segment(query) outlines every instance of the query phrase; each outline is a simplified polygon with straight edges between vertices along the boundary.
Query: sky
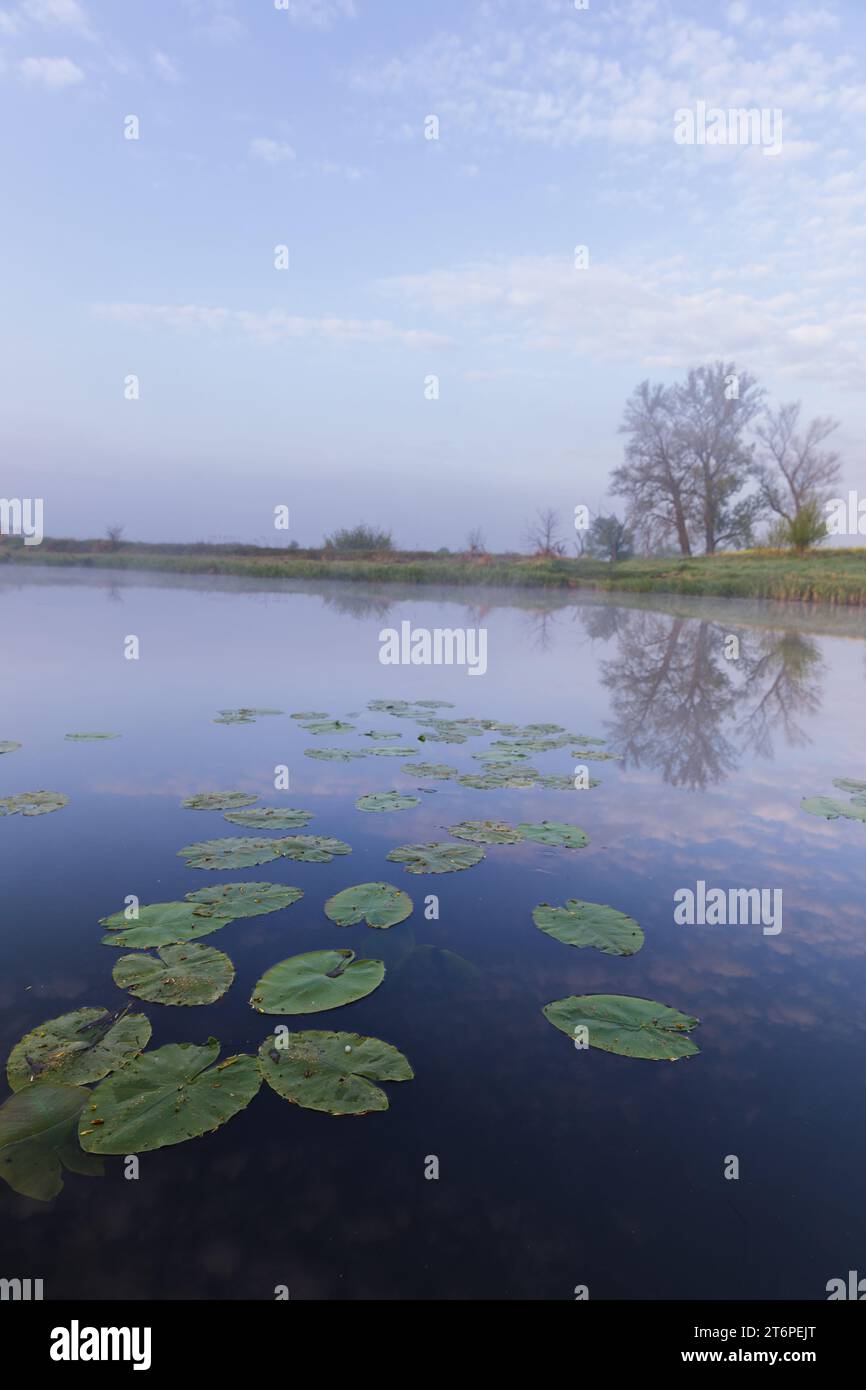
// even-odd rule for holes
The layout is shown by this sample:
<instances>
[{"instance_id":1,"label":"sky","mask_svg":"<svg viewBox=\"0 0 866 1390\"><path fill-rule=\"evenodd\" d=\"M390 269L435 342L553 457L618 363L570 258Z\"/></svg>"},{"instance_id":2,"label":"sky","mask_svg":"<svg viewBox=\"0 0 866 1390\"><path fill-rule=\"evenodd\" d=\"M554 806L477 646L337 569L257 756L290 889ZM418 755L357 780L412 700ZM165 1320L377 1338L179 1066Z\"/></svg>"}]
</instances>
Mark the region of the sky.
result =
<instances>
[{"instance_id":1,"label":"sky","mask_svg":"<svg viewBox=\"0 0 866 1390\"><path fill-rule=\"evenodd\" d=\"M98 536L116 522L130 539L320 543L324 534L361 520L385 526L405 548L461 547L476 526L492 549L521 548L531 515L554 506L568 540L575 505L624 507L608 493L609 473L621 460L623 403L643 378L672 382L693 365L721 358L757 374L773 402L801 399L806 416L834 415L846 486L858 487L866 441L866 71L866 4L725 0L521 0L0 0L0 496L43 498L48 535ZM782 145L677 143L675 112L698 106L781 111ZM290 532L273 530L276 506L289 506Z\"/></svg>"}]
</instances>

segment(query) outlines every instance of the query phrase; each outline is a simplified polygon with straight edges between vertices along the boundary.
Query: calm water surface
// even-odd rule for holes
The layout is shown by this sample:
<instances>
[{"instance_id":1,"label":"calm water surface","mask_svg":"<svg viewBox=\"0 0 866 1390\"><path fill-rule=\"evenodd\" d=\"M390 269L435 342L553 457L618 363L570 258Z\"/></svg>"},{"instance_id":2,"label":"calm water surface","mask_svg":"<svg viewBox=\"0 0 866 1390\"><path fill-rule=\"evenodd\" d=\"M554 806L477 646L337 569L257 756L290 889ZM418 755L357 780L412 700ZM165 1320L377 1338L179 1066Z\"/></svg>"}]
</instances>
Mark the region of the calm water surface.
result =
<instances>
[{"instance_id":1,"label":"calm water surface","mask_svg":"<svg viewBox=\"0 0 866 1390\"><path fill-rule=\"evenodd\" d=\"M155 903L219 881L268 879L302 887L304 900L284 912L231 924L212 942L231 956L238 976L223 1000L202 1009L141 1005L153 1023L152 1045L219 1037L225 1054L255 1050L271 1028L246 1002L267 967L301 951L343 945L386 962L386 982L364 1001L289 1025L358 1030L394 1042L411 1059L417 1079L391 1088L388 1113L340 1120L295 1108L264 1087L248 1108L214 1135L142 1156L139 1181L124 1180L122 1158L108 1159L103 1179L69 1175L57 1200L40 1204L0 1187L1 1273L44 1278L46 1298L270 1298L281 1283L297 1298L569 1298L584 1283L593 1298L824 1298L827 1279L866 1267L864 1000L866 993L866 824L822 821L799 811L802 796L833 793L833 777L866 778L864 618L769 606L662 601L635 607L594 599L419 592L258 587L249 582L0 568L4 660L0 685L0 736L25 746L0 760L0 795L46 787L71 796L61 813L0 823L0 1045L3 1055L36 1024L83 1005L123 1006L97 919L122 908L127 894ZM478 790L410 777L394 757L333 764L303 757L304 747L335 745L282 716L230 727L212 722L218 709L244 705L361 714L345 745L368 748L365 729L393 729L412 742L416 724L365 711L372 698L451 700L447 715L549 723L607 739L623 760L590 765L602 784L590 791ZM307 832L340 836L354 852L327 865L279 862L226 874L189 870L176 852L190 841L245 832L216 813L181 809L187 794L235 787L314 812ZM700 1055L671 1066L576 1049L541 1016L545 1002L585 992L644 995L698 1016ZM568 820L586 829L591 844L578 853L531 844L488 847L483 863L464 873L416 878L384 858L398 844L449 838L445 827L465 819ZM532 907L572 897L612 904L641 921L647 942L631 959L566 947L533 927ZM378 631L406 619L418 626L486 626L490 668L481 679L456 669L382 667ZM781 887L784 930L674 925L673 893L702 879L716 887ZM414 897L414 916L388 932L333 927L321 906L339 888L377 878L397 883ZM418 743L418 758L474 771L495 734L461 744ZM409 811L365 816L353 804L362 792L421 786L421 805ZM531 757L539 772L571 772L569 748ZM118 730L120 741L74 745L62 736L73 730ZM273 791L275 765L290 766L291 793ZM440 920L423 918L424 894L439 894ZM139 636L141 660L122 659L126 635ZM739 1156L740 1181L723 1179L726 1155ZM740 637L739 661L723 656L728 634ZM429 1155L439 1158L439 1181L423 1177Z\"/></svg>"}]
</instances>

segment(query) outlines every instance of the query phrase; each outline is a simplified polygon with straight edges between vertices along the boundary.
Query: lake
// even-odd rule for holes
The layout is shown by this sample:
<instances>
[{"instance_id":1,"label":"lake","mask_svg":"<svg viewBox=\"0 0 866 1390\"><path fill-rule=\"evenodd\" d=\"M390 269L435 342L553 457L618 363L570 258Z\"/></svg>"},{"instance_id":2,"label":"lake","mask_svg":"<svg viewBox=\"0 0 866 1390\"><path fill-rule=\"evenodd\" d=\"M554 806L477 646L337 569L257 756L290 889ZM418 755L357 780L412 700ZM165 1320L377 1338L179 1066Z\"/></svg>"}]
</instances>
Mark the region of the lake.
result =
<instances>
[{"instance_id":1,"label":"lake","mask_svg":"<svg viewBox=\"0 0 866 1390\"><path fill-rule=\"evenodd\" d=\"M149 1047L219 1038L223 1055L255 1051L277 1023L249 1007L250 992L269 966L300 952L344 946L386 965L382 986L343 1008L283 1020L292 1028L351 1030L393 1043L411 1060L415 1080L385 1086L391 1108L361 1117L332 1117L291 1104L267 1087L216 1133L140 1155L138 1179L124 1177L124 1157L107 1157L102 1178L68 1173L55 1200L40 1203L0 1185L3 1274L43 1278L46 1298L271 1299L280 1285L295 1299L571 1299L585 1285L591 1298L824 1299L827 1280L866 1266L864 1002L866 995L866 823L813 817L799 808L804 796L834 795L833 778L866 779L866 621L861 613L733 602L311 585L0 566L4 652L0 736L23 746L0 758L0 796L44 788L66 793L70 804L51 816L5 816L1 828L0 991L3 1058L29 1029L79 1007L123 1008L100 922L135 894L143 904L170 901L214 882L268 881L297 886L305 897L282 912L235 921L204 941L231 956L237 978L218 1002L197 1008L140 1004L154 1027ZM586 789L471 787L403 772L400 757L372 756L366 730L396 731L425 760L476 774L498 731L457 743L417 741L425 726L366 707L372 701L451 701L433 716L561 725L621 757L586 764L599 785ZM340 837L353 851L328 863L285 861L225 872L189 868L177 852L190 842L246 833L217 812L183 809L185 796L229 787L313 813L306 833ZM576 1047L541 1014L553 999L616 993L659 1001L701 1020L690 1035L700 1052L671 1064ZM451 839L447 827L468 819L578 824L590 839L582 850L531 842L486 845L484 860L463 872L415 876L385 857L396 846ZM626 958L564 944L534 926L533 907L575 899L610 905L635 918L646 934L643 949ZM487 671L381 664L379 633L407 621L416 627L485 628ZM681 925L674 920L675 893L697 885L782 891L782 930L770 935L760 925ZM340 888L384 879L412 895L413 916L386 931L333 925L321 907ZM359 795L393 789L419 796L418 806L376 815L355 809ZM289 714L315 710L357 726L340 736L311 736ZM572 775L574 740L528 759L540 774ZM244 724L214 723L218 711L243 706L285 711ZM366 751L349 762L309 759L303 750L323 746ZM117 731L113 742L66 742L73 731ZM290 790L274 790L279 766L289 769ZM128 637L138 637L139 660L124 659ZM438 920L424 916L429 894L438 896Z\"/></svg>"}]
</instances>

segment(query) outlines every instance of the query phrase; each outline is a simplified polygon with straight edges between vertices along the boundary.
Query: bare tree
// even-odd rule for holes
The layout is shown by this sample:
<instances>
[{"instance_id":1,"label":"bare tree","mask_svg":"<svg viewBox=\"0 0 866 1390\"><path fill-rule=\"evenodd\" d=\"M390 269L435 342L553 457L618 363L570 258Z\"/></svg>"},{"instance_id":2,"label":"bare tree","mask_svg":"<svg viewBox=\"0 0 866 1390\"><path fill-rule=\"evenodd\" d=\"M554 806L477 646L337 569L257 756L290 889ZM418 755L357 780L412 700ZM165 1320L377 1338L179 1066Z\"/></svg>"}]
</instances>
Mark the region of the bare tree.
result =
<instances>
[{"instance_id":1,"label":"bare tree","mask_svg":"<svg viewBox=\"0 0 866 1390\"><path fill-rule=\"evenodd\" d=\"M530 547L533 555L546 558L561 557L565 551L565 545L560 534L560 526L558 514L554 509L548 508L537 513L536 519L528 524L526 532L526 540Z\"/></svg>"},{"instance_id":2,"label":"bare tree","mask_svg":"<svg viewBox=\"0 0 866 1390\"><path fill-rule=\"evenodd\" d=\"M472 528L467 537L466 545L467 553L472 556L481 556L487 554L487 548L482 528L480 526Z\"/></svg>"},{"instance_id":3,"label":"bare tree","mask_svg":"<svg viewBox=\"0 0 866 1390\"><path fill-rule=\"evenodd\" d=\"M695 492L697 522L702 532L705 554L713 554L720 545L748 543L760 504L756 496L737 497L749 480L752 464L752 447L744 442L745 431L761 407L763 392L749 372L736 372L734 364L717 361L689 370L685 384L674 388L676 435L683 462L690 468Z\"/></svg>"},{"instance_id":4,"label":"bare tree","mask_svg":"<svg viewBox=\"0 0 866 1390\"><path fill-rule=\"evenodd\" d=\"M754 471L763 501L772 512L790 524L809 502L822 503L840 480L841 468L838 453L821 448L825 441L838 427L838 422L828 417L813 419L801 433L799 429L801 402L792 402L765 411L755 430L759 445Z\"/></svg>"},{"instance_id":5,"label":"bare tree","mask_svg":"<svg viewBox=\"0 0 866 1390\"><path fill-rule=\"evenodd\" d=\"M627 518L647 548L664 545L674 537L683 556L692 554L689 524L695 508L695 488L691 461L686 455L676 428L676 398L674 389L644 381L635 390L626 405L620 432L626 435L625 462L613 471L611 491L627 498Z\"/></svg>"},{"instance_id":6,"label":"bare tree","mask_svg":"<svg viewBox=\"0 0 866 1390\"><path fill-rule=\"evenodd\" d=\"M106 537L109 544L109 548L113 551L119 550L125 527L121 524L111 524L106 527Z\"/></svg>"}]
</instances>

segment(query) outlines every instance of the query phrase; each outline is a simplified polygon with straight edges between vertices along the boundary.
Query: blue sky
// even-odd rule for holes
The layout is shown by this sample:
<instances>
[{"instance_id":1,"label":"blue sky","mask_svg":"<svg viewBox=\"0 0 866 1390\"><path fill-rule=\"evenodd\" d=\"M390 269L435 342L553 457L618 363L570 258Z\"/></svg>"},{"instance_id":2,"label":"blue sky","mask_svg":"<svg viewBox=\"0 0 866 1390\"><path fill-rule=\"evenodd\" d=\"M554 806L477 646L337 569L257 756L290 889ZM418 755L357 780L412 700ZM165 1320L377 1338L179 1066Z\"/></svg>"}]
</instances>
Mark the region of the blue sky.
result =
<instances>
[{"instance_id":1,"label":"blue sky","mask_svg":"<svg viewBox=\"0 0 866 1390\"><path fill-rule=\"evenodd\" d=\"M303 546L360 517L388 525L405 546L459 546L478 524L493 548L519 545L532 512L555 505L566 526L576 503L600 504L622 449L617 430L626 396L644 376L669 380L696 362L723 357L757 373L774 400L801 398L806 415L835 414L847 485L858 487L866 438L866 217L866 4L593 0L584 12L568 0L293 0L286 12L269 0L0 0L0 123L3 157L0 495L43 497L48 534L98 535L112 521L139 539L287 539L271 527L274 505L290 505L293 537ZM776 158L756 146L680 146L673 141L674 111L697 103L781 109L784 147ZM123 399L127 375L140 377L140 400ZM274 246L289 246L289 270L274 269ZM589 268L574 269L575 245L589 246ZM425 399L425 377L439 376L439 399ZM439 140L424 139L427 116L438 116ZM123 138L128 115L139 118L139 139Z\"/></svg>"}]
</instances>

